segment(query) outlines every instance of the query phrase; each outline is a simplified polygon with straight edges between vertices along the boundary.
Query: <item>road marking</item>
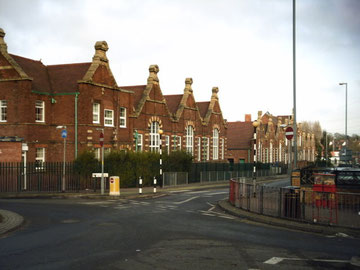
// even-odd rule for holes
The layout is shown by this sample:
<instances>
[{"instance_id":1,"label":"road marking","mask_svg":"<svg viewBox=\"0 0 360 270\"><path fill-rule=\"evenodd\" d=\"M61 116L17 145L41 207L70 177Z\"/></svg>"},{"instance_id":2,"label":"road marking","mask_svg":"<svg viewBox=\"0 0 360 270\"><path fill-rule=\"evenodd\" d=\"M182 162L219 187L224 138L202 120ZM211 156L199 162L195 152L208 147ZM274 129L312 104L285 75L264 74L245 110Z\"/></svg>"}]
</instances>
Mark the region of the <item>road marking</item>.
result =
<instances>
[{"instance_id":1,"label":"road marking","mask_svg":"<svg viewBox=\"0 0 360 270\"><path fill-rule=\"evenodd\" d=\"M188 192L188 194L197 194L210 192L206 190L204 191L198 191Z\"/></svg>"},{"instance_id":2,"label":"road marking","mask_svg":"<svg viewBox=\"0 0 360 270\"><path fill-rule=\"evenodd\" d=\"M178 193L190 191L191 190L178 190L174 191L169 191L169 193Z\"/></svg>"},{"instance_id":3,"label":"road marking","mask_svg":"<svg viewBox=\"0 0 360 270\"><path fill-rule=\"evenodd\" d=\"M195 199L199 197L200 196L195 196L193 197L192 197L183 201L178 202L174 202L174 204L182 204L190 201Z\"/></svg>"},{"instance_id":4,"label":"road marking","mask_svg":"<svg viewBox=\"0 0 360 270\"><path fill-rule=\"evenodd\" d=\"M285 260L296 261L309 261L320 262L337 263L350 263L350 260L337 260L319 259L311 259L293 258L287 258L277 257L273 257L263 263L267 264L271 264L274 265L279 263Z\"/></svg>"},{"instance_id":5,"label":"road marking","mask_svg":"<svg viewBox=\"0 0 360 270\"><path fill-rule=\"evenodd\" d=\"M233 220L235 218L233 217L223 215L219 215L219 217L227 219L229 219Z\"/></svg>"},{"instance_id":6,"label":"road marking","mask_svg":"<svg viewBox=\"0 0 360 270\"><path fill-rule=\"evenodd\" d=\"M223 194L228 194L227 190L226 192L217 192L206 194L206 196L211 196Z\"/></svg>"}]
</instances>

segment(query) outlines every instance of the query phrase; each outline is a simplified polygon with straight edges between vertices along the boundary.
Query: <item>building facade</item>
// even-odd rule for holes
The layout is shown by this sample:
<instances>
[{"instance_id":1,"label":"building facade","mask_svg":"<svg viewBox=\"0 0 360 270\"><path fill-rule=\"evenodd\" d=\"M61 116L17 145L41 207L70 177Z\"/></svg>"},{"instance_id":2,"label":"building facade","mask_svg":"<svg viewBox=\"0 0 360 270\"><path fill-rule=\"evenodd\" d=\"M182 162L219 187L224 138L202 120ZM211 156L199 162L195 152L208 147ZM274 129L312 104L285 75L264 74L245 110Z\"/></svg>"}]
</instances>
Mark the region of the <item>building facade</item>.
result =
<instances>
[{"instance_id":1,"label":"building facade","mask_svg":"<svg viewBox=\"0 0 360 270\"><path fill-rule=\"evenodd\" d=\"M227 159L231 162L250 162L275 163L281 163L288 164L294 160L293 151L294 142L285 138L285 127L294 125L293 124L291 115L279 116L274 116L267 112L264 114L259 110L257 120L251 122L251 116L246 115L245 122L228 122L228 142L229 146ZM315 162L315 135L302 129L302 123L297 123L297 161L300 163Z\"/></svg>"},{"instance_id":2,"label":"building facade","mask_svg":"<svg viewBox=\"0 0 360 270\"><path fill-rule=\"evenodd\" d=\"M123 86L119 87L112 73L106 53L109 47L105 41L96 42L94 55L91 62L59 65L45 65L41 62L8 53L7 45L4 40L5 32L0 28L0 104L1 108L0 136L6 144L6 152L13 141L8 138L16 138L16 144L22 143L21 154L23 160L43 162L52 161L62 161L64 145L66 141L66 160L71 162L83 149L93 149L97 157L100 157L100 134L103 133L105 150L158 151L161 137L162 148L169 152L176 150L184 150L192 154L195 161L224 161L226 154L227 123L221 112L218 96L218 88L214 87L210 102L196 102L193 95L191 78L186 79L184 91L181 95L163 95L158 78L159 66L150 65L147 84L138 86ZM62 136L64 128L68 134L65 140ZM0 161L7 160L1 154Z\"/></svg>"}]
</instances>

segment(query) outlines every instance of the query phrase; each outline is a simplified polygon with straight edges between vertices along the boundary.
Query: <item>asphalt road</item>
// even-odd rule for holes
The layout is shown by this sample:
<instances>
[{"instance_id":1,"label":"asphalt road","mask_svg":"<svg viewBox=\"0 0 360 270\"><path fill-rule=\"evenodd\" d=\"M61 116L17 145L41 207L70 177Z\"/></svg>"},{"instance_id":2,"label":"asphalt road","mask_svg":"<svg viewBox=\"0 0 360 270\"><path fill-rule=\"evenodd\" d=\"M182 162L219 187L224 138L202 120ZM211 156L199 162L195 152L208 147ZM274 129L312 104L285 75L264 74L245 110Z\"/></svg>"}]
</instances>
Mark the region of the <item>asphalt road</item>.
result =
<instances>
[{"instance_id":1,"label":"asphalt road","mask_svg":"<svg viewBox=\"0 0 360 270\"><path fill-rule=\"evenodd\" d=\"M0 269L216 269L344 269L350 267L349 261L354 256L358 256L360 252L360 240L335 236L331 237L294 231L262 225L226 215L215 207L217 201L227 197L228 189L185 191L172 193L165 197L147 200L116 200L110 201L80 200L0 200L1 209L13 211L23 215L28 222L23 228L0 239Z\"/></svg>"}]
</instances>

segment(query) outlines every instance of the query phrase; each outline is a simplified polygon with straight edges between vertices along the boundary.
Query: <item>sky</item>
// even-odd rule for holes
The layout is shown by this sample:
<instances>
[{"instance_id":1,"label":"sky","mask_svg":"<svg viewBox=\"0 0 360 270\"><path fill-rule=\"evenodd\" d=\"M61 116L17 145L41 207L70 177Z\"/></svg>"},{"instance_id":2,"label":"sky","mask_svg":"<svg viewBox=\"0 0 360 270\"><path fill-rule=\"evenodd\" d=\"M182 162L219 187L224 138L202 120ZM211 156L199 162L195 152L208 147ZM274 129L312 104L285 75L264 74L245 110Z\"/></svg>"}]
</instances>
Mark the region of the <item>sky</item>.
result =
<instances>
[{"instance_id":1,"label":"sky","mask_svg":"<svg viewBox=\"0 0 360 270\"><path fill-rule=\"evenodd\" d=\"M113 74L119 86L138 85L146 84L149 66L156 63L160 69L158 75L163 95L182 94L185 86L185 78L193 77L193 89L196 102L210 100L212 87L219 86L219 100L224 118L230 121L244 121L244 114L251 114L254 121L257 117L257 111L268 112L274 115L290 115L293 107L293 77L292 0L81 0L63 0L59 1L41 0L0 0L0 26L6 33L5 39L9 53L40 61L47 65L86 62L93 60L95 42L105 40L109 46L107 54ZM296 4L296 103L297 121L319 121L323 129L331 133L345 133L345 86L339 86L340 81L348 83L348 94L347 127L349 135L360 133L360 0L298 0Z\"/></svg>"}]
</instances>

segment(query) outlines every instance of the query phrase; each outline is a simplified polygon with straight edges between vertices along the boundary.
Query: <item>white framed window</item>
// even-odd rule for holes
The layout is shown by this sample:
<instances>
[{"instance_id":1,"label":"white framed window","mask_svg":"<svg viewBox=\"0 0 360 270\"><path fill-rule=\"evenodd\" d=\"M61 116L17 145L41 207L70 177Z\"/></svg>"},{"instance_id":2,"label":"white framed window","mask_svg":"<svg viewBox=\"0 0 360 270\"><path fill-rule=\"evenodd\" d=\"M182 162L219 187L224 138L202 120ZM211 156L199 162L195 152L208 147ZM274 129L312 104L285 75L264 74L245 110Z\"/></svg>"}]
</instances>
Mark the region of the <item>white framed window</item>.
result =
<instances>
[{"instance_id":1,"label":"white framed window","mask_svg":"<svg viewBox=\"0 0 360 270\"><path fill-rule=\"evenodd\" d=\"M138 134L137 141L137 150L140 152L144 151L143 150L143 134Z\"/></svg>"},{"instance_id":2,"label":"white framed window","mask_svg":"<svg viewBox=\"0 0 360 270\"><path fill-rule=\"evenodd\" d=\"M165 138L165 145L166 153L168 153L169 155L170 151L170 136L166 135Z\"/></svg>"},{"instance_id":3,"label":"white framed window","mask_svg":"<svg viewBox=\"0 0 360 270\"><path fill-rule=\"evenodd\" d=\"M45 148L36 148L36 153L35 157L36 169L42 169L44 168L44 164L43 164L45 161Z\"/></svg>"},{"instance_id":4,"label":"white framed window","mask_svg":"<svg viewBox=\"0 0 360 270\"><path fill-rule=\"evenodd\" d=\"M100 104L98 103L93 103L93 123L95 124L99 124L100 122Z\"/></svg>"},{"instance_id":5,"label":"white framed window","mask_svg":"<svg viewBox=\"0 0 360 270\"><path fill-rule=\"evenodd\" d=\"M201 137L198 137L197 140L198 146L197 144L198 148L198 161L201 161Z\"/></svg>"},{"instance_id":6,"label":"white framed window","mask_svg":"<svg viewBox=\"0 0 360 270\"><path fill-rule=\"evenodd\" d=\"M218 160L219 143L219 133L218 129L215 128L213 131L213 160Z\"/></svg>"},{"instance_id":7,"label":"white framed window","mask_svg":"<svg viewBox=\"0 0 360 270\"><path fill-rule=\"evenodd\" d=\"M191 153L189 154L193 155L193 151L194 137L194 132L193 127L189 125L186 130L186 149L187 153Z\"/></svg>"},{"instance_id":8,"label":"white framed window","mask_svg":"<svg viewBox=\"0 0 360 270\"><path fill-rule=\"evenodd\" d=\"M210 158L210 138L206 138L206 160L209 160Z\"/></svg>"},{"instance_id":9,"label":"white framed window","mask_svg":"<svg viewBox=\"0 0 360 270\"><path fill-rule=\"evenodd\" d=\"M5 100L0 100L0 122L7 122L7 101Z\"/></svg>"},{"instance_id":10,"label":"white framed window","mask_svg":"<svg viewBox=\"0 0 360 270\"><path fill-rule=\"evenodd\" d=\"M124 107L120 107L119 118L119 126L122 128L126 128L126 108Z\"/></svg>"},{"instance_id":11,"label":"white framed window","mask_svg":"<svg viewBox=\"0 0 360 270\"><path fill-rule=\"evenodd\" d=\"M38 99L35 103L35 118L36 122L45 122L45 105L44 101L39 101Z\"/></svg>"},{"instance_id":12,"label":"white framed window","mask_svg":"<svg viewBox=\"0 0 360 270\"><path fill-rule=\"evenodd\" d=\"M109 154L110 154L112 149L110 148L104 148L104 154L105 156Z\"/></svg>"},{"instance_id":13,"label":"white framed window","mask_svg":"<svg viewBox=\"0 0 360 270\"><path fill-rule=\"evenodd\" d=\"M94 151L95 157L97 160L101 160L101 148L95 148Z\"/></svg>"},{"instance_id":14,"label":"white framed window","mask_svg":"<svg viewBox=\"0 0 360 270\"><path fill-rule=\"evenodd\" d=\"M112 126L110 127L114 126L114 112L113 110L105 109L104 112L104 126Z\"/></svg>"},{"instance_id":15,"label":"white framed window","mask_svg":"<svg viewBox=\"0 0 360 270\"><path fill-rule=\"evenodd\" d=\"M225 151L224 142L224 138L221 138L221 159L224 160Z\"/></svg>"},{"instance_id":16,"label":"white framed window","mask_svg":"<svg viewBox=\"0 0 360 270\"><path fill-rule=\"evenodd\" d=\"M160 139L159 130L159 123L155 121L151 123L150 130L150 151L153 152L159 152L159 143Z\"/></svg>"},{"instance_id":17,"label":"white framed window","mask_svg":"<svg viewBox=\"0 0 360 270\"><path fill-rule=\"evenodd\" d=\"M173 143L174 151L181 150L181 136L174 135L173 138Z\"/></svg>"}]
</instances>

